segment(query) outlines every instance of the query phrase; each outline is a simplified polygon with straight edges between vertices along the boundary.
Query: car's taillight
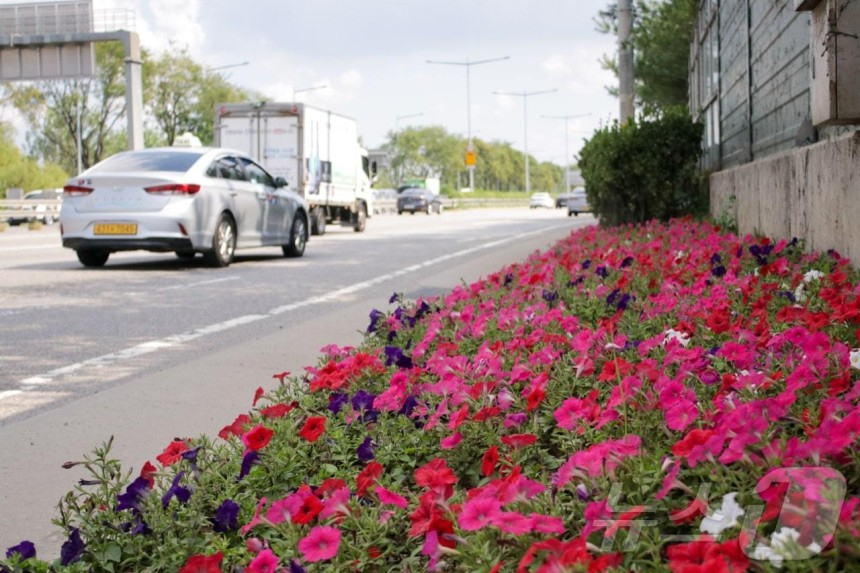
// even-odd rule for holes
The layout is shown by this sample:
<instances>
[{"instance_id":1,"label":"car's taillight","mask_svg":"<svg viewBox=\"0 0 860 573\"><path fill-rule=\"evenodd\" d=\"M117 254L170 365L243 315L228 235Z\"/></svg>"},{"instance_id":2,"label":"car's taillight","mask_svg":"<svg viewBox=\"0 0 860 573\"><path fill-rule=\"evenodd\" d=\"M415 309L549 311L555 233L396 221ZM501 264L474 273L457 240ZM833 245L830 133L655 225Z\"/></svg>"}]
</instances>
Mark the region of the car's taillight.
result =
<instances>
[{"instance_id":1,"label":"car's taillight","mask_svg":"<svg viewBox=\"0 0 860 573\"><path fill-rule=\"evenodd\" d=\"M63 189L63 194L70 196L82 196L90 194L93 190L93 188L76 185L66 185Z\"/></svg>"},{"instance_id":2,"label":"car's taillight","mask_svg":"<svg viewBox=\"0 0 860 573\"><path fill-rule=\"evenodd\" d=\"M176 183L169 183L171 184L158 185L144 188L147 193L156 194L167 194L190 195L196 194L200 189L200 185L196 184Z\"/></svg>"}]
</instances>

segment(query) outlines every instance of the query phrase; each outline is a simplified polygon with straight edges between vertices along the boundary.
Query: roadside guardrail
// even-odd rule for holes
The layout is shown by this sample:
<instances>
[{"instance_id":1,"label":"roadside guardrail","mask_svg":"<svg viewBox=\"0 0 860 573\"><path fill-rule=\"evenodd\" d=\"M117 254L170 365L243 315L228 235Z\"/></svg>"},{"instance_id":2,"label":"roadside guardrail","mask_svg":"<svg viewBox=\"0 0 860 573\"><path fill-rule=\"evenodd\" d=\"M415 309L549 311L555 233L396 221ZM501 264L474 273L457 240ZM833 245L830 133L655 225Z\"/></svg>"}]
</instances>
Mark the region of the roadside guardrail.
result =
<instances>
[{"instance_id":1,"label":"roadside guardrail","mask_svg":"<svg viewBox=\"0 0 860 573\"><path fill-rule=\"evenodd\" d=\"M47 214L51 214L55 218L59 216L59 211L62 201L58 199L39 199L38 201L18 199L2 199L0 202L0 222L4 222L11 218L38 218L43 217ZM36 208L43 206L46 208L41 210Z\"/></svg>"},{"instance_id":2,"label":"roadside guardrail","mask_svg":"<svg viewBox=\"0 0 860 573\"><path fill-rule=\"evenodd\" d=\"M461 198L455 199L447 198L443 198L443 205L444 209L471 208L517 207L524 206L528 206L529 202L528 198L514 198L510 199L500 198ZM396 214L396 199L392 198L378 198L374 200L374 215L392 214Z\"/></svg>"}]
</instances>

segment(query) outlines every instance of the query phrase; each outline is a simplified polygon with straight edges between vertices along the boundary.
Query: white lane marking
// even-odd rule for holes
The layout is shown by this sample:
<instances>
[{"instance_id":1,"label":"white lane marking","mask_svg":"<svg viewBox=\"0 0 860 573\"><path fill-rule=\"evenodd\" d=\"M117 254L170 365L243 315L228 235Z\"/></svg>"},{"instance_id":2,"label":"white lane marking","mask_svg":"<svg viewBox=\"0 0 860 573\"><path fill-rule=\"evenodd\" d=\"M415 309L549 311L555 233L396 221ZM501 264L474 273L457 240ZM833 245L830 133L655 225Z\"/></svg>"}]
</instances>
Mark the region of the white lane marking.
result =
<instances>
[{"instance_id":1,"label":"white lane marking","mask_svg":"<svg viewBox=\"0 0 860 573\"><path fill-rule=\"evenodd\" d=\"M46 245L42 246L30 246L8 247L4 247L0 248L0 252L13 252L27 250L55 249L61 246L60 245Z\"/></svg>"},{"instance_id":2,"label":"white lane marking","mask_svg":"<svg viewBox=\"0 0 860 573\"><path fill-rule=\"evenodd\" d=\"M407 267L321 295L312 297L298 302L276 307L265 314L255 315L246 315L186 332L147 342L116 352L89 359L52 370L44 374L27 378L19 381L19 389L0 393L0 400L28 391L89 366L94 367L103 367L147 354L161 349L173 347L206 336L276 316L308 306L324 303L346 295L355 293L386 281L459 257L495 247L531 236L564 227L570 225L556 225L485 243Z\"/></svg>"},{"instance_id":3,"label":"white lane marking","mask_svg":"<svg viewBox=\"0 0 860 573\"><path fill-rule=\"evenodd\" d=\"M159 290L166 291L174 290L187 289L192 288L200 286L213 284L230 281L239 280L239 277L228 277L230 278L212 279L214 280L200 281L195 283L181 284L168 287L165 287Z\"/></svg>"}]
</instances>

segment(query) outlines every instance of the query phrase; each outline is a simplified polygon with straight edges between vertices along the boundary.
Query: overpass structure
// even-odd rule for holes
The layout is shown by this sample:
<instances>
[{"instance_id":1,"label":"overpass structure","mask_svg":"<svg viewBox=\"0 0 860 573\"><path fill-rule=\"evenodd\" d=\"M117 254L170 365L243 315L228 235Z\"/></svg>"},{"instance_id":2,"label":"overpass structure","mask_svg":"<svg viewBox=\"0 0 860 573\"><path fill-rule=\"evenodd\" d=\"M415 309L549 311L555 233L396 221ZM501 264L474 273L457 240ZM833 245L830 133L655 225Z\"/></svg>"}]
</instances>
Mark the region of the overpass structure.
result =
<instances>
[{"instance_id":1,"label":"overpass structure","mask_svg":"<svg viewBox=\"0 0 860 573\"><path fill-rule=\"evenodd\" d=\"M127 11L93 12L91 0L71 0L67 1L0 5L0 82L13 81L35 81L84 78L96 73L93 43L118 40L123 43L125 52L127 139L128 150L144 148L143 122L142 65L138 33L127 29L130 19Z\"/></svg>"}]
</instances>

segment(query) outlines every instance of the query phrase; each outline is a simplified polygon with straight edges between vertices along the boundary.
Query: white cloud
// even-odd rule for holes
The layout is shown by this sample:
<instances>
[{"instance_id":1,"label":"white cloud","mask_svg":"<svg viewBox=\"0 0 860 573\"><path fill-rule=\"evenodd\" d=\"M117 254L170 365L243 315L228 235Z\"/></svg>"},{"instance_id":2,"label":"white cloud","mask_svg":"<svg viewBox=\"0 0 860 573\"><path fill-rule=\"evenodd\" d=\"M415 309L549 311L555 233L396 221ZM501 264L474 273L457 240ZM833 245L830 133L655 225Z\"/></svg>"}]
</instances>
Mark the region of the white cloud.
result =
<instances>
[{"instance_id":1,"label":"white cloud","mask_svg":"<svg viewBox=\"0 0 860 573\"><path fill-rule=\"evenodd\" d=\"M557 77L565 77L570 76L573 72L572 66L568 65L564 57L555 53L542 63L542 67L550 76Z\"/></svg>"}]
</instances>

